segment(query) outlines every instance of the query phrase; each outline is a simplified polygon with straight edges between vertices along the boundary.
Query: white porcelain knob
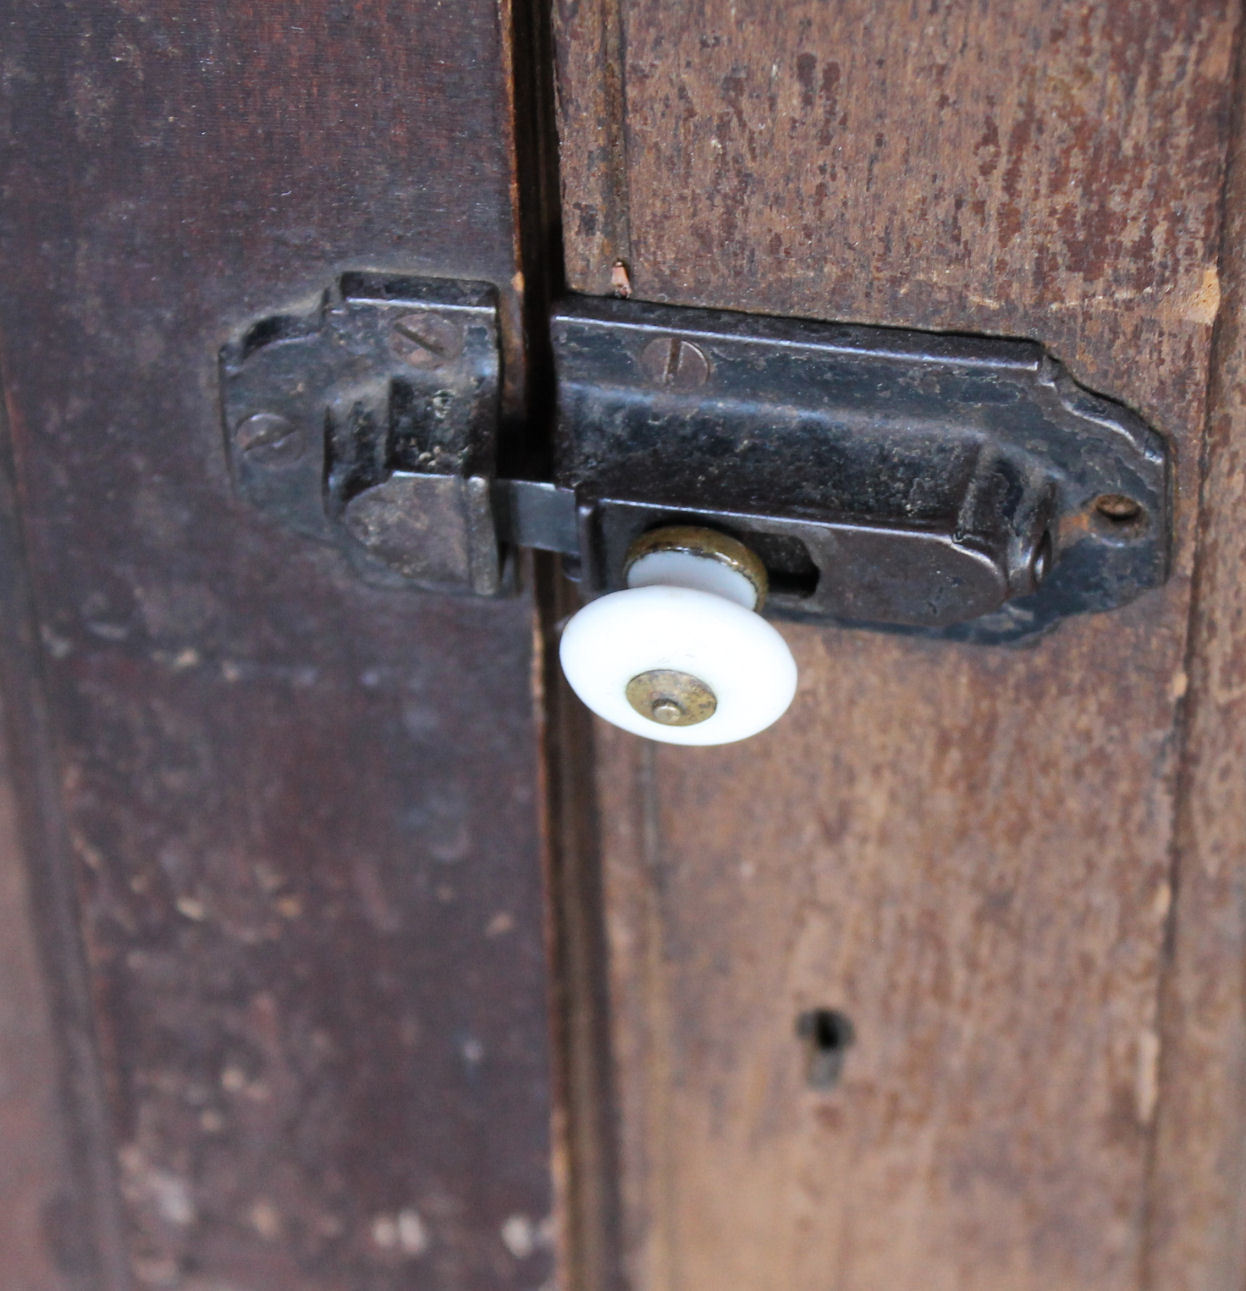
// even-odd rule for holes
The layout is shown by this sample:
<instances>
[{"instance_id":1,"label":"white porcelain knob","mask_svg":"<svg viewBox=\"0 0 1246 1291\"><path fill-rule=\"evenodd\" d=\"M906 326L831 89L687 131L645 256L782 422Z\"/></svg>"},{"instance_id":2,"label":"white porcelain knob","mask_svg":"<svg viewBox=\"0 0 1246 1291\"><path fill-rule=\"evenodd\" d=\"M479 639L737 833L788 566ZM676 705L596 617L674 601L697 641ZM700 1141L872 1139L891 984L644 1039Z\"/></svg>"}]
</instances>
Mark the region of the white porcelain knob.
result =
<instances>
[{"instance_id":1,"label":"white porcelain knob","mask_svg":"<svg viewBox=\"0 0 1246 1291\"><path fill-rule=\"evenodd\" d=\"M715 745L747 738L771 725L786 711L796 691L797 671L791 652L779 632L755 611L765 594L765 572L758 559L734 540L707 530L674 527L645 535L629 554L627 589L592 601L569 620L561 639L560 658L567 680L580 699L599 716L626 730L654 740L685 745Z\"/></svg>"}]
</instances>

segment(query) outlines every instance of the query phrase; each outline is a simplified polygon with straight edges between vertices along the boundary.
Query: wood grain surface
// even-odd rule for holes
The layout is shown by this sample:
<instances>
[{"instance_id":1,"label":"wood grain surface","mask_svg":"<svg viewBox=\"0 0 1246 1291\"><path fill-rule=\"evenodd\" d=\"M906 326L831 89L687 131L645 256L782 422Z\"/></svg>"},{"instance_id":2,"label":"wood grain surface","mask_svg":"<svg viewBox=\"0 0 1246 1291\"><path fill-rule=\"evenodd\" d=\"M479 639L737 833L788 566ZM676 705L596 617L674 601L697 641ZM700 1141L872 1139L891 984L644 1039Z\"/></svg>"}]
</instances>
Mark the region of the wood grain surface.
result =
<instances>
[{"instance_id":1,"label":"wood grain surface","mask_svg":"<svg viewBox=\"0 0 1246 1291\"><path fill-rule=\"evenodd\" d=\"M1242 521L1246 495L1246 188L1246 42L1240 42L1222 240L1223 304L1216 331L1202 486L1188 669L1187 727L1178 798L1174 911L1162 1002L1162 1045L1149 1249L1143 1285L1152 1291L1237 1291L1246 1276L1246 882L1246 587L1246 528Z\"/></svg>"},{"instance_id":2,"label":"wood grain surface","mask_svg":"<svg viewBox=\"0 0 1246 1291\"><path fill-rule=\"evenodd\" d=\"M35 867L76 885L91 1020L107 1101L94 1146L114 1144L124 1227L109 1229L110 1177L64 1223L64 1234L123 1251L119 1264L99 1258L82 1285L190 1290L537 1287L550 1276L550 1085L529 606L398 594L364 586L338 554L280 532L231 496L215 382L218 347L252 318L306 298L348 267L489 279L503 294L509 410L520 404L520 270L508 10L493 3L89 3L4 6L1 351L21 532L41 653L18 692L47 677L49 832ZM0 1251L0 1284L13 1285L10 1254ZM74 1113L89 1128L89 1098Z\"/></svg>"},{"instance_id":3,"label":"wood grain surface","mask_svg":"<svg viewBox=\"0 0 1246 1291\"><path fill-rule=\"evenodd\" d=\"M1176 821L1194 530L1213 323L1219 306L1218 242L1237 12L1229 3L760 3L567 0L555 7L568 276L574 289L607 293L622 228L633 292L651 300L1038 338L1086 383L1137 408L1171 440L1177 465L1174 572L1167 586L1118 613L1069 623L1029 648L995 650L787 626L803 677L794 709L775 729L736 748L676 751L601 730L599 771L627 1264L638 1291L1047 1288L1226 1287L1242 1282L1225 1205L1243 1155L1238 1138L1220 1145L1209 1235L1157 1244L1156 1224L1190 1225L1201 1203L1182 1187L1201 1167L1181 1159L1191 1120L1242 1095L1240 1076L1224 1068L1206 1105L1197 1104L1197 1050L1180 1059L1179 1006L1215 1061L1237 1060L1236 979L1213 999L1198 966L1180 967L1204 910L1221 915L1223 938L1208 958L1222 971L1239 949L1238 875L1225 869L1242 833L1209 781L1194 818L1223 823L1193 862L1213 875L1181 885ZM812 1007L843 1010L856 1034L837 1090L809 1089L796 1018ZM1160 1018L1173 935L1179 986ZM613 41L621 56L603 90L600 51ZM1206 716L1194 742L1212 750L1223 735ZM1236 657L1229 620L1221 627L1225 667ZM1202 1122L1203 1161L1213 1156L1211 1123ZM1234 576L1232 546L1219 557L1225 582ZM626 212L600 209L624 193Z\"/></svg>"},{"instance_id":4,"label":"wood grain surface","mask_svg":"<svg viewBox=\"0 0 1246 1291\"><path fill-rule=\"evenodd\" d=\"M50 920L38 918L31 886L32 854L25 840L7 740L0 754L0 1006L0 1246L0 1262L7 1291L66 1291L89 1286L104 1262L91 1240L92 1225L83 1223L82 1194L87 1191L80 1153L75 1153L75 1127L64 1099L66 1064L58 1036L55 1001L49 984Z\"/></svg>"}]
</instances>

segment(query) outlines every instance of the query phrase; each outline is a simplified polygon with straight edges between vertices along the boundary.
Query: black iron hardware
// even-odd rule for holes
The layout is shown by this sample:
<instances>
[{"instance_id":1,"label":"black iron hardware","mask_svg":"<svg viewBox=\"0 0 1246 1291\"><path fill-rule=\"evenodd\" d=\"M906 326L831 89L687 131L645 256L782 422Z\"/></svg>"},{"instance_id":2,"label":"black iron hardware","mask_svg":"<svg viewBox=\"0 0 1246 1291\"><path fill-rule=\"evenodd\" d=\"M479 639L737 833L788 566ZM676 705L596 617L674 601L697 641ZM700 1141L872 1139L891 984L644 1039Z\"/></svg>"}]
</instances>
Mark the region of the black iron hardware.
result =
<instances>
[{"instance_id":1,"label":"black iron hardware","mask_svg":"<svg viewBox=\"0 0 1246 1291\"><path fill-rule=\"evenodd\" d=\"M226 433L237 492L285 524L351 551L367 575L419 587L497 595L509 587L508 554L521 545L562 553L589 596L620 587L625 553L637 535L659 524L691 522L732 532L759 554L770 572L772 609L787 615L999 641L1029 635L1069 614L1120 606L1166 577L1169 521L1167 453L1164 441L1128 409L1083 390L1038 344L813 323L609 300L570 300L550 320L557 384L553 477L545 480L502 479L497 472L499 349L493 292L485 285L349 273L314 306L259 321L220 356Z\"/></svg>"}]
</instances>

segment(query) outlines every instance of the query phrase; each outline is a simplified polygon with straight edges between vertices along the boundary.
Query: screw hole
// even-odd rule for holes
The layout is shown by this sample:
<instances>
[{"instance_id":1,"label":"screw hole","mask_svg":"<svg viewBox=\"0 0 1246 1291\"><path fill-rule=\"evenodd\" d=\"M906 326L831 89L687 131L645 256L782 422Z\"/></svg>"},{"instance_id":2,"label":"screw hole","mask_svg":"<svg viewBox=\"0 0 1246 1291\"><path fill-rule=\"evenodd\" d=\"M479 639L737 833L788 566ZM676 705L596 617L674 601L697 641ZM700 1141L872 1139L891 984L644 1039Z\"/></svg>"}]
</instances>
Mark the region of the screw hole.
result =
<instances>
[{"instance_id":1,"label":"screw hole","mask_svg":"<svg viewBox=\"0 0 1246 1291\"><path fill-rule=\"evenodd\" d=\"M855 1041L855 1033L850 1019L839 1010L820 1008L801 1013L797 1018L796 1031L805 1046L807 1083L813 1088L828 1089L838 1084L841 1077L847 1050Z\"/></svg>"},{"instance_id":2,"label":"screw hole","mask_svg":"<svg viewBox=\"0 0 1246 1291\"><path fill-rule=\"evenodd\" d=\"M1141 533L1146 527L1148 518L1145 510L1137 500L1125 494L1101 494L1094 500L1092 518L1095 527L1102 534L1115 537L1133 537Z\"/></svg>"}]
</instances>

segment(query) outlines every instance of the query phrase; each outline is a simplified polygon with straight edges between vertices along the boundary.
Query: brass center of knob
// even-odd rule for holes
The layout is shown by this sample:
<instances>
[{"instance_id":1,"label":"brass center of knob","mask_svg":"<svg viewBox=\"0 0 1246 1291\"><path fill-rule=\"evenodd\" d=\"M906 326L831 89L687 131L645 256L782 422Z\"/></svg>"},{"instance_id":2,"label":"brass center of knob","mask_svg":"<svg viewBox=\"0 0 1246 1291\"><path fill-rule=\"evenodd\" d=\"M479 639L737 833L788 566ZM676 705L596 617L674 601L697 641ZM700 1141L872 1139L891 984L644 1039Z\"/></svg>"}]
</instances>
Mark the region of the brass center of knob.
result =
<instances>
[{"instance_id":1,"label":"brass center of knob","mask_svg":"<svg viewBox=\"0 0 1246 1291\"><path fill-rule=\"evenodd\" d=\"M666 726L689 726L702 723L715 713L717 702L714 692L703 682L691 674L669 669L655 669L640 674L629 680L625 691L627 699L635 711L647 719Z\"/></svg>"}]
</instances>

